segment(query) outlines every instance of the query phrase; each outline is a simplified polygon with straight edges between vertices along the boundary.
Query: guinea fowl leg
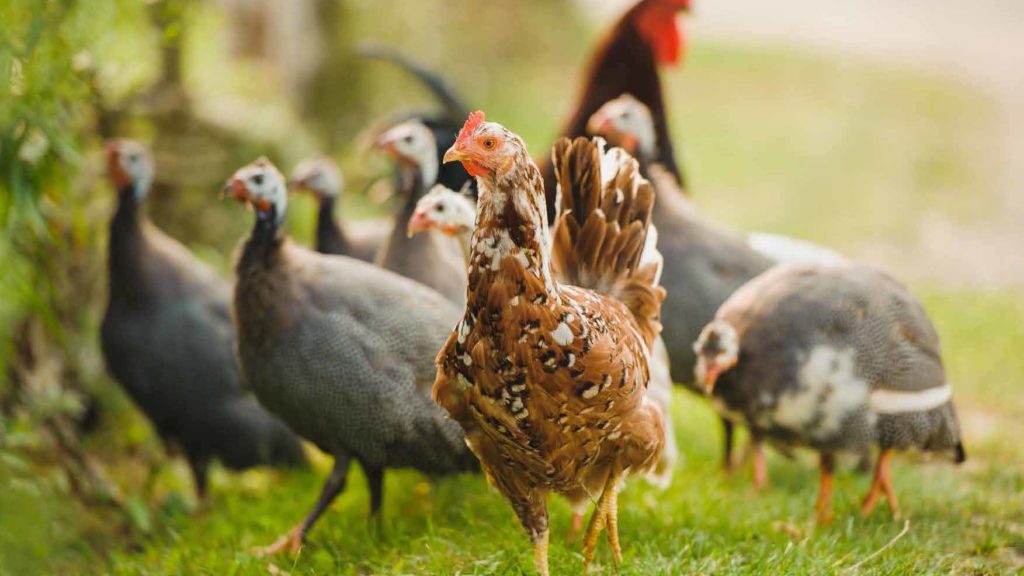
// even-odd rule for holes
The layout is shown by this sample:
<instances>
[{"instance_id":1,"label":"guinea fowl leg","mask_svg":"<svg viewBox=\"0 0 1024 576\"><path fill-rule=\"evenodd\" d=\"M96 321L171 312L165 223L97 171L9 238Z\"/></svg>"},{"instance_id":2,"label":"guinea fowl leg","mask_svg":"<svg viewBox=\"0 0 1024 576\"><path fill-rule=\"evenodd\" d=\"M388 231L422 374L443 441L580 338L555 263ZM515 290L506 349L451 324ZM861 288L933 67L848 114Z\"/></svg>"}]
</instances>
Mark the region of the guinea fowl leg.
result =
<instances>
[{"instance_id":1,"label":"guinea fowl leg","mask_svg":"<svg viewBox=\"0 0 1024 576\"><path fill-rule=\"evenodd\" d=\"M198 500L202 502L206 500L209 461L206 457L198 456L189 456L189 463L194 482Z\"/></svg>"},{"instance_id":2,"label":"guinea fowl leg","mask_svg":"<svg viewBox=\"0 0 1024 576\"><path fill-rule=\"evenodd\" d=\"M286 552L293 554L297 553L301 547L307 532L332 502L345 488L350 460L348 456L335 456L334 466L323 486L319 497L313 508L300 524L294 527L287 533L268 546L255 550L257 556L275 555Z\"/></svg>"},{"instance_id":3,"label":"guinea fowl leg","mask_svg":"<svg viewBox=\"0 0 1024 576\"><path fill-rule=\"evenodd\" d=\"M583 520L584 516L582 512L574 511L571 521L569 532L567 536L567 543L574 543L580 535L583 527Z\"/></svg>"},{"instance_id":4,"label":"guinea fowl leg","mask_svg":"<svg viewBox=\"0 0 1024 576\"><path fill-rule=\"evenodd\" d=\"M831 523L833 519L832 504L833 480L835 464L835 455L830 452L822 452L820 456L820 481L817 505L816 510L817 521L819 525L826 525Z\"/></svg>"},{"instance_id":5,"label":"guinea fowl leg","mask_svg":"<svg viewBox=\"0 0 1024 576\"><path fill-rule=\"evenodd\" d=\"M768 476L766 460L762 441L757 438L751 438L752 463L753 469L753 481L754 487L757 491L761 491L767 487L768 483Z\"/></svg>"},{"instance_id":6,"label":"guinea fowl leg","mask_svg":"<svg viewBox=\"0 0 1024 576\"><path fill-rule=\"evenodd\" d=\"M370 519L371 529L380 530L382 522L383 484L383 479L384 473L383 468L375 467L371 467L363 464L364 472L366 476L370 495Z\"/></svg>"},{"instance_id":7,"label":"guinea fowl leg","mask_svg":"<svg viewBox=\"0 0 1024 576\"><path fill-rule=\"evenodd\" d=\"M900 515L898 503L894 490L891 484L891 472L889 463L892 455L892 450L883 450L880 454L876 466L875 473L870 490L864 500L861 509L862 515L867 516L872 512L877 503L880 496L884 493L894 517L898 519Z\"/></svg>"},{"instance_id":8,"label":"guinea fowl leg","mask_svg":"<svg viewBox=\"0 0 1024 576\"><path fill-rule=\"evenodd\" d=\"M588 527L583 543L584 565L588 566L593 558L597 543L601 532L609 521L617 519L617 514L610 514L609 512L612 506L616 505L616 486L622 473L616 471L609 474ZM617 530L614 539L618 541Z\"/></svg>"},{"instance_id":9,"label":"guinea fowl leg","mask_svg":"<svg viewBox=\"0 0 1024 576\"><path fill-rule=\"evenodd\" d=\"M734 429L734 423L723 417L721 421L723 429L723 471L730 472L734 469L735 463L733 457Z\"/></svg>"}]
</instances>

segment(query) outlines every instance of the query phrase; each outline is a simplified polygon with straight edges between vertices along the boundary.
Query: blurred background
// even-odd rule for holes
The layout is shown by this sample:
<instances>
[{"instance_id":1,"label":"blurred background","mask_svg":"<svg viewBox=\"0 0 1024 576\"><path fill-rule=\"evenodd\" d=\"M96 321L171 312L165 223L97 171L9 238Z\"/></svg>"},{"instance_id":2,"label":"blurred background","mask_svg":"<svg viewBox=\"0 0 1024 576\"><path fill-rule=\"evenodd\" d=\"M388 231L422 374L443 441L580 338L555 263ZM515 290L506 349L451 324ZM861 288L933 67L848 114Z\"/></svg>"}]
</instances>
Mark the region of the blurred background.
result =
<instances>
[{"instance_id":1,"label":"blurred background","mask_svg":"<svg viewBox=\"0 0 1024 576\"><path fill-rule=\"evenodd\" d=\"M419 84L389 65L359 59L352 47L369 40L398 48L446 77L468 102L523 136L535 154L544 154L571 108L588 51L628 2L591 0L395 0L7 0L0 5L0 485L0 573L21 574L55 566L71 569L143 548L168 520L188 511L186 471L177 464L156 475L149 472L166 458L147 424L105 373L98 347L98 325L106 293L106 228L116 197L104 178L102 140L123 135L146 141L155 155L157 180L146 206L155 223L226 274L234 247L250 225L250 217L216 197L232 170L264 153L286 171L303 157L322 152L338 160L348 181L341 212L351 219L389 213L386 162L366 150L372 127L397 111L436 106ZM1024 57L1024 4L1014 0L943 1L705 0L687 18L688 51L683 66L662 71L673 134L696 204L709 216L736 229L770 231L806 238L889 270L919 293L940 330L970 446L986 507L1023 505L1024 449L1005 438L1024 438ZM290 233L308 244L315 216L312 200L297 197L289 210ZM233 479L246 490L266 490L266 472ZM1024 564L1024 530L1019 523L1006 534L1019 546L1012 560ZM703 448L713 460L714 438Z\"/></svg>"}]
</instances>

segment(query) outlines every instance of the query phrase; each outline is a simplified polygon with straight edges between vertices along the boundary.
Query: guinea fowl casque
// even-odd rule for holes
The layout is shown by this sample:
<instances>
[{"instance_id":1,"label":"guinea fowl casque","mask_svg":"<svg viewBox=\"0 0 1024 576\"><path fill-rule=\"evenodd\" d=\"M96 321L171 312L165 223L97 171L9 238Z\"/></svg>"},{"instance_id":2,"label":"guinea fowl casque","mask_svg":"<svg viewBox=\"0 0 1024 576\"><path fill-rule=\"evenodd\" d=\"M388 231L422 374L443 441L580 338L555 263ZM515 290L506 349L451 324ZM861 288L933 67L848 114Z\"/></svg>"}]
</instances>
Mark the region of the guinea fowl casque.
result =
<instances>
[{"instance_id":1,"label":"guinea fowl casque","mask_svg":"<svg viewBox=\"0 0 1024 576\"><path fill-rule=\"evenodd\" d=\"M477 210L475 201L467 194L456 192L438 184L418 202L416 209L408 224L408 232L412 235L431 230L459 238L467 267L470 263L472 234L474 230ZM665 434L665 445L658 463L647 477L651 485L665 489L671 481L673 471L679 456L671 413L673 382L670 375L669 360L666 347L659 335L652 348L648 396L661 409ZM581 529L582 511L578 511L573 520L573 529L569 539L573 540L577 531ZM555 278L566 283L567 279Z\"/></svg>"},{"instance_id":2,"label":"guinea fowl casque","mask_svg":"<svg viewBox=\"0 0 1024 576\"><path fill-rule=\"evenodd\" d=\"M379 136L374 147L392 158L398 163L401 205L396 210L393 229L382 251L379 263L382 267L412 279L434 289L459 306L464 305L466 293L466 272L458 242L448 236L431 234L422 239L411 239L404 226L415 211L417 202L436 182L438 171L437 144L430 129L420 122L413 120L395 125Z\"/></svg>"},{"instance_id":3,"label":"guinea fowl casque","mask_svg":"<svg viewBox=\"0 0 1024 576\"><path fill-rule=\"evenodd\" d=\"M832 478L836 452L869 450L873 443L880 447L874 479L861 511L867 515L884 493L895 516L899 511L889 469L892 451L911 448L953 454L958 463L965 459L950 385L943 369L938 335L921 306L905 288L889 276L865 265L842 264L838 265L780 265L748 283L723 304L694 347L700 356L695 378L731 411L741 415L752 434L785 446L806 446L820 452L821 481L816 509L819 523L831 522Z\"/></svg>"},{"instance_id":4,"label":"guinea fowl casque","mask_svg":"<svg viewBox=\"0 0 1024 576\"><path fill-rule=\"evenodd\" d=\"M676 17L680 11L689 11L690 0L641 0L626 12L594 50L587 68L577 104L561 133L562 137L574 138L587 135L587 122L594 113L608 101L625 93L633 94L646 105L655 118L656 140L663 153L663 166L677 181L684 182L682 171L675 161L673 145L669 133L658 67L675 65L682 60L685 47L684 33ZM547 210L549 222L553 222L557 207L554 166L547 157L541 165L547 197Z\"/></svg>"},{"instance_id":5,"label":"guinea fowl casque","mask_svg":"<svg viewBox=\"0 0 1024 576\"><path fill-rule=\"evenodd\" d=\"M315 249L320 253L350 256L366 262L373 262L384 244L390 230L390 225L383 221L351 221L340 223L336 220L333 213L344 186L342 175L336 164L327 157L304 160L293 171L289 184L294 189L312 193L318 204L318 211L315 232Z\"/></svg>"},{"instance_id":6,"label":"guinea fowl casque","mask_svg":"<svg viewBox=\"0 0 1024 576\"><path fill-rule=\"evenodd\" d=\"M656 285L660 260L642 261L654 197L650 186L640 177L635 162L619 149L604 153L601 143L558 141L553 154L567 209L559 217L552 240L549 236L542 177L520 138L500 125L484 121L483 112L472 113L444 161L460 161L479 183L479 213L473 237L466 311L439 354L434 397L465 430L467 443L478 457L489 480L508 500L534 545L536 568L547 575L548 519L546 497L553 491L576 503L600 494L582 546L587 564L591 561L601 531L606 528L615 560L621 559L617 527L617 484L628 474L644 474L656 465L665 441L660 410L646 398L649 350L660 329L658 314L664 291ZM555 270L575 285L555 282Z\"/></svg>"},{"instance_id":7,"label":"guinea fowl casque","mask_svg":"<svg viewBox=\"0 0 1024 576\"><path fill-rule=\"evenodd\" d=\"M109 260L109 299L101 330L102 349L108 370L141 409L169 449L180 449L188 459L199 497L205 496L208 465L215 458L234 470L263 465L305 465L305 458L301 443L288 428L258 405L244 390L235 359L235 337L230 317L230 285L179 243L152 225L142 214L142 203L153 180L153 164L146 150L137 142L122 140L107 144L109 174L118 191L118 207L110 225Z\"/></svg>"},{"instance_id":8,"label":"guinea fowl casque","mask_svg":"<svg viewBox=\"0 0 1024 576\"><path fill-rule=\"evenodd\" d=\"M383 495L383 473L386 468L413 468L434 476L479 468L465 444L463 432L430 399L430 388L435 372L431 360L458 319L458 309L437 293L409 279L349 257L318 254L295 245L280 230L288 203L284 178L270 162L262 158L234 173L224 192L256 209L255 227L237 255L234 309L239 340L238 359L260 401L301 435L334 458L334 466L313 509L300 524L262 552L297 551L310 527L344 488L351 459L359 462L369 480L371 516L379 516Z\"/></svg>"}]
</instances>

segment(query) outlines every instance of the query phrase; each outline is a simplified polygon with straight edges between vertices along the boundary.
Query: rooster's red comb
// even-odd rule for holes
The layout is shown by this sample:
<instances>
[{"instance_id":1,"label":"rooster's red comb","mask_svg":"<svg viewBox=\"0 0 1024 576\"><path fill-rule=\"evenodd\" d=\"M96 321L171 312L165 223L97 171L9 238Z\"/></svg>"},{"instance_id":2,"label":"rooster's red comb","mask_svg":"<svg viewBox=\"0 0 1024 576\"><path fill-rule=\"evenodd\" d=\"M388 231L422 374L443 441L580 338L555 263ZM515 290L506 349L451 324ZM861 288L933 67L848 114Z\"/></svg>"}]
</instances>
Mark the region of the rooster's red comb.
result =
<instances>
[{"instance_id":1,"label":"rooster's red comb","mask_svg":"<svg viewBox=\"0 0 1024 576\"><path fill-rule=\"evenodd\" d=\"M470 134L480 125L485 121L485 116L484 112L477 110L469 114L456 140L456 144L462 144L468 139Z\"/></svg>"}]
</instances>

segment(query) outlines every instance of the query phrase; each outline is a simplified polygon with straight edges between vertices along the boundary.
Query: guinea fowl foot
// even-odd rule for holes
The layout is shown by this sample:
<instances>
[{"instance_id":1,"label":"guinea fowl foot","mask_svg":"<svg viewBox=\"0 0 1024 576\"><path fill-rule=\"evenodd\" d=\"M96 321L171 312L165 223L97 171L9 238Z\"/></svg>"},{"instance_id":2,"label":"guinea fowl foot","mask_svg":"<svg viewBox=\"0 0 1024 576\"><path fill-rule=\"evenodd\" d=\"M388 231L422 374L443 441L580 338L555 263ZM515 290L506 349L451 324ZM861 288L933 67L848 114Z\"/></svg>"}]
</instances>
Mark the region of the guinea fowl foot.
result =
<instances>
[{"instance_id":1,"label":"guinea fowl foot","mask_svg":"<svg viewBox=\"0 0 1024 576\"><path fill-rule=\"evenodd\" d=\"M567 537L567 543L573 544L579 537L583 528L583 513L579 512L574 512L572 518L569 531Z\"/></svg>"},{"instance_id":2,"label":"guinea fowl foot","mask_svg":"<svg viewBox=\"0 0 1024 576\"><path fill-rule=\"evenodd\" d=\"M871 487L862 504L861 511L862 515L866 517L870 515L880 498L884 493L894 518L899 520L900 512L897 499L891 481L890 459L892 455L892 450L885 450L880 454L876 465L875 472Z\"/></svg>"},{"instance_id":3,"label":"guinea fowl foot","mask_svg":"<svg viewBox=\"0 0 1024 576\"><path fill-rule=\"evenodd\" d=\"M768 475L766 459L762 443L758 441L752 441L751 448L752 453L753 481L754 488L759 492L764 490L768 485Z\"/></svg>"},{"instance_id":4,"label":"guinea fowl foot","mask_svg":"<svg viewBox=\"0 0 1024 576\"><path fill-rule=\"evenodd\" d=\"M822 526L831 524L833 520L832 501L834 468L835 466L835 458L833 454L829 453L822 453L820 457L820 468L821 472L819 490L816 511L817 523Z\"/></svg>"},{"instance_id":5,"label":"guinea fowl foot","mask_svg":"<svg viewBox=\"0 0 1024 576\"><path fill-rule=\"evenodd\" d=\"M534 548L534 561L536 570L540 576L549 576L548 561L549 530L545 529L542 533L535 538L533 542Z\"/></svg>"},{"instance_id":6,"label":"guinea fowl foot","mask_svg":"<svg viewBox=\"0 0 1024 576\"><path fill-rule=\"evenodd\" d=\"M297 525L270 545L254 549L253 552L257 557L262 557L278 555L287 553L293 555L297 554L300 550L303 544L303 540L302 525Z\"/></svg>"}]
</instances>

